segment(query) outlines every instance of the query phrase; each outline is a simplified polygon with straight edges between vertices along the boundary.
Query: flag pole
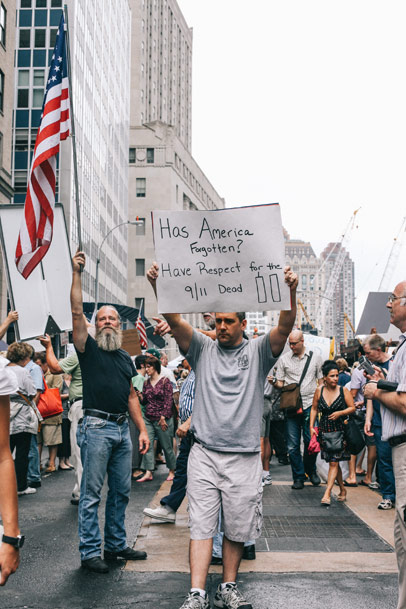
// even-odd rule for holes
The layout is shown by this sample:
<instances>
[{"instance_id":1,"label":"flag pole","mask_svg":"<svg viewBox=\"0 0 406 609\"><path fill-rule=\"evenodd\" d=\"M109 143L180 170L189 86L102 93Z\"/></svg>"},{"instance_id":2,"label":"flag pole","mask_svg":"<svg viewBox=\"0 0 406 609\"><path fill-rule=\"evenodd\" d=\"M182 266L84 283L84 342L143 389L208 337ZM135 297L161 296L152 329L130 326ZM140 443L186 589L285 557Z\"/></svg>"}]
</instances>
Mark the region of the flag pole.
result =
<instances>
[{"instance_id":1,"label":"flag pole","mask_svg":"<svg viewBox=\"0 0 406 609\"><path fill-rule=\"evenodd\" d=\"M79 186L77 164L77 157L76 144L75 127L73 101L73 92L72 87L71 66L70 41L68 19L68 9L67 4L64 4L64 10L66 33L66 37L67 67L70 96L69 94L70 108L71 132L72 144L73 162L75 189L76 209L77 224L78 246L79 250L82 251L81 223L79 197Z\"/></svg>"}]
</instances>

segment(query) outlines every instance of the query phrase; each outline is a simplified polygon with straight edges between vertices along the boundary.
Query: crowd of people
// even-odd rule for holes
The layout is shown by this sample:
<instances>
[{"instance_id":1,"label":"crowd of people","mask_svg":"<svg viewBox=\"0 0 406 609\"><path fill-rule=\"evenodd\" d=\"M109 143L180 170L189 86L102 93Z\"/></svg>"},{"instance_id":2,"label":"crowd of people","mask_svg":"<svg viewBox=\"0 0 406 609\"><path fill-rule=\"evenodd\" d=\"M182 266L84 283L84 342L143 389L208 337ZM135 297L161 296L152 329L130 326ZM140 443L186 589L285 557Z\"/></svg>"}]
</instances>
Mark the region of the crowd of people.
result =
<instances>
[{"instance_id":1,"label":"crowd of people","mask_svg":"<svg viewBox=\"0 0 406 609\"><path fill-rule=\"evenodd\" d=\"M406 551L404 453L406 445L406 349L401 349L406 337L406 283L398 284L388 302L392 323L402 331L397 350L390 354L384 339L375 333L365 338L360 348L361 359L350 368L343 358L324 361L306 346L304 334L295 328L297 276L287 267L284 278L291 291L292 310L281 312L278 325L266 335L247 340L245 313L203 313L207 329L196 331L178 314L166 314L155 329L161 334L171 331L184 358L174 371L169 370L166 353L151 349L133 359L121 347L120 317L114 306L104 306L97 312L93 328L83 314L81 272L86 263L84 253L74 255L71 297L74 353L62 359L56 358L49 335L40 338L44 351L37 352L26 342L12 342L0 360L0 473L4 481L0 502L4 533L0 552L1 586L18 566L20 548L25 541L18 527L16 496L35 494L41 486L41 474L75 469L75 483L70 500L78 509L79 547L82 568L98 573L108 573L111 560L146 560L146 553L127 546L124 516L133 480L138 485L152 480L157 465L166 463L171 489L157 507L146 507L143 512L155 522L176 522L176 513L187 493L189 510L191 587L181 609L208 609L206 582L209 564L223 564L223 581L218 587L214 601L215 607L252 609L236 584L241 558L255 558L255 540L261 535L263 487L272 484L271 468L272 458L292 469L292 491L301 491L307 482L316 487L327 480L321 504L330 507L334 485L338 485L337 501L346 501L348 487L365 486L382 494L377 506L381 511L396 508L395 541L399 567L399 608L406 598ZM55 415L42 417L42 404L49 389L58 392L61 407ZM108 476L103 558L98 515L102 486ZM19 315L12 311L0 327L0 339ZM158 278L158 266L153 264L147 276L155 291ZM43 445L48 448L48 462L41 460ZM326 475L317 458L318 453L329 469Z\"/></svg>"}]
</instances>

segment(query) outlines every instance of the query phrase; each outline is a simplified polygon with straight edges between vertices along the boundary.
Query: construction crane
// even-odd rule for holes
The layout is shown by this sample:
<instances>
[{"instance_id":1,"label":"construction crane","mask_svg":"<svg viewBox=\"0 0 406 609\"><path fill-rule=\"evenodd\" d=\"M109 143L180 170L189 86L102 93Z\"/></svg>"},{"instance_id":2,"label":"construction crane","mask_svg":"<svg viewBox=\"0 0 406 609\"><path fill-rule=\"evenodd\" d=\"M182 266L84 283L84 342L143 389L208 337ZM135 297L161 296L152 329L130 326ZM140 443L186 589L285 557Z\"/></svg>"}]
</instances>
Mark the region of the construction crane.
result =
<instances>
[{"instance_id":1,"label":"construction crane","mask_svg":"<svg viewBox=\"0 0 406 609\"><path fill-rule=\"evenodd\" d=\"M406 217L404 217L401 224L399 231L397 235L394 239L390 253L384 269L383 273L378 289L379 292L385 292L391 290L391 283L393 274L396 269L401 251L406 230Z\"/></svg>"},{"instance_id":2,"label":"construction crane","mask_svg":"<svg viewBox=\"0 0 406 609\"><path fill-rule=\"evenodd\" d=\"M353 333L353 337L355 338L355 329L348 315L344 312L343 316L344 320L344 345L347 346L347 324L349 325Z\"/></svg>"},{"instance_id":3,"label":"construction crane","mask_svg":"<svg viewBox=\"0 0 406 609\"><path fill-rule=\"evenodd\" d=\"M354 211L338 246L337 247L332 248L338 252L332 269L329 276L324 294L320 295L320 299L316 316L316 328L321 329L325 316L327 310L333 300L334 293L347 252L346 249L350 241L353 229L355 225L356 216L360 208ZM332 252L331 252L319 270L319 273L326 263Z\"/></svg>"},{"instance_id":4,"label":"construction crane","mask_svg":"<svg viewBox=\"0 0 406 609\"><path fill-rule=\"evenodd\" d=\"M307 322L311 327L313 329L315 327L308 314L304 305L300 299L297 300L298 310L298 328L301 328L302 324L301 323L301 314L303 311L303 314Z\"/></svg>"}]
</instances>

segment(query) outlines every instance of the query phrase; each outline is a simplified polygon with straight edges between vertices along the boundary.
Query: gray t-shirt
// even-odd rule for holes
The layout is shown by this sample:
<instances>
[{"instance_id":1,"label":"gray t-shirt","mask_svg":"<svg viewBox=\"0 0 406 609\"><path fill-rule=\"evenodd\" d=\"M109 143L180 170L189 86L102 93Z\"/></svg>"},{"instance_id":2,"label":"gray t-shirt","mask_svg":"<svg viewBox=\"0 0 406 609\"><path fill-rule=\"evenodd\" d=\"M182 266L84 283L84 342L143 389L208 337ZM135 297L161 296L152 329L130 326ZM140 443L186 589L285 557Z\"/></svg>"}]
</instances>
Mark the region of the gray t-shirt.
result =
<instances>
[{"instance_id":1,"label":"gray t-shirt","mask_svg":"<svg viewBox=\"0 0 406 609\"><path fill-rule=\"evenodd\" d=\"M223 452L260 452L260 435L263 407L263 390L266 376L276 360L271 351L269 333L254 340L243 339L242 343L236 347L226 348L201 333L194 331L189 350L185 356L196 374L196 390L191 425L191 430L199 441L208 449Z\"/></svg>"}]
</instances>

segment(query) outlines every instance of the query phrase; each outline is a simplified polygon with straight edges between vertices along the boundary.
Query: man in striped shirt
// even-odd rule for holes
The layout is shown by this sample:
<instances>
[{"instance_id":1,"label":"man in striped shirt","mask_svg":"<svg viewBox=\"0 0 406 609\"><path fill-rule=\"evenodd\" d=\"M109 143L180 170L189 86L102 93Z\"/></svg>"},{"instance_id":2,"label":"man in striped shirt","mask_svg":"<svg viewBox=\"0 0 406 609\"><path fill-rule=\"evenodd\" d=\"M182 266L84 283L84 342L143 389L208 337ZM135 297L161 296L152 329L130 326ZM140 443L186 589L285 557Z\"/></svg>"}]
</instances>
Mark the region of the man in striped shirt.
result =
<instances>
[{"instance_id":1,"label":"man in striped shirt","mask_svg":"<svg viewBox=\"0 0 406 609\"><path fill-rule=\"evenodd\" d=\"M395 352L393 360L390 364L387 380L398 383L396 391L389 392L377 388L376 382L370 382L365 385L364 390L365 398L378 400L381 404L382 432L382 441L388 441L392 448L392 456L396 488L396 512L394 528L395 546L399 572L399 588L398 609L406 608L406 343L406 280L397 285L395 289L388 299L387 306L390 312L390 322L401 331L398 347ZM378 380L378 375L373 380Z\"/></svg>"}]
</instances>

